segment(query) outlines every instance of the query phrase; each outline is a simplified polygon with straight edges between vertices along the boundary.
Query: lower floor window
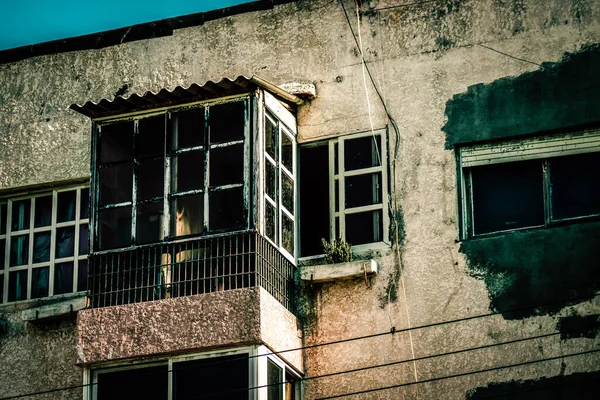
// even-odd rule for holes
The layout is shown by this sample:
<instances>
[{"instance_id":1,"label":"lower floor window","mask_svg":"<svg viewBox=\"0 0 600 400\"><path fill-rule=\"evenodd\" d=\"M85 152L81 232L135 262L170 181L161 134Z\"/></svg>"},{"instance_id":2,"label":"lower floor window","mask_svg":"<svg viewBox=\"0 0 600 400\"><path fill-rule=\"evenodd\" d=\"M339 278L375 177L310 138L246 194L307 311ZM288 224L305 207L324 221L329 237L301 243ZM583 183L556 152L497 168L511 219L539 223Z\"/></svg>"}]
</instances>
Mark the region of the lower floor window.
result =
<instances>
[{"instance_id":1,"label":"lower floor window","mask_svg":"<svg viewBox=\"0 0 600 400\"><path fill-rule=\"evenodd\" d=\"M250 399L263 400L293 400L300 399L299 379L295 372L279 358L273 355L263 346L208 353L173 357L154 362L92 370L91 400L129 400L133 399L156 400L176 400L217 399L246 400Z\"/></svg>"}]
</instances>

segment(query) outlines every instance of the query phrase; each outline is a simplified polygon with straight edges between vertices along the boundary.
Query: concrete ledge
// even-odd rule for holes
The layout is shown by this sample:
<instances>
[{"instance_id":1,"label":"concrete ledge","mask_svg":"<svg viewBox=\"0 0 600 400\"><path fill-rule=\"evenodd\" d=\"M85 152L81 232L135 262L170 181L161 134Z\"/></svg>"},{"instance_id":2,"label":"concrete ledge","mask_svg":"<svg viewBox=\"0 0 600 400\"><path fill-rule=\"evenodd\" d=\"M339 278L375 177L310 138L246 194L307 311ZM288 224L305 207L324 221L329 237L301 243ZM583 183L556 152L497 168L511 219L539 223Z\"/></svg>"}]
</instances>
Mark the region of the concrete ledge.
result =
<instances>
[{"instance_id":1,"label":"concrete ledge","mask_svg":"<svg viewBox=\"0 0 600 400\"><path fill-rule=\"evenodd\" d=\"M300 272L302 280L317 282L324 282L361 277L365 276L365 274L370 275L377 274L378 268L376 261L372 260L364 260L333 264L301 267Z\"/></svg>"},{"instance_id":2,"label":"concrete ledge","mask_svg":"<svg viewBox=\"0 0 600 400\"><path fill-rule=\"evenodd\" d=\"M87 303L86 297L79 297L61 301L56 303L44 305L37 307L26 309L21 312L21 318L25 321L33 321L56 317L69 314L73 312L76 312L85 308Z\"/></svg>"}]
</instances>

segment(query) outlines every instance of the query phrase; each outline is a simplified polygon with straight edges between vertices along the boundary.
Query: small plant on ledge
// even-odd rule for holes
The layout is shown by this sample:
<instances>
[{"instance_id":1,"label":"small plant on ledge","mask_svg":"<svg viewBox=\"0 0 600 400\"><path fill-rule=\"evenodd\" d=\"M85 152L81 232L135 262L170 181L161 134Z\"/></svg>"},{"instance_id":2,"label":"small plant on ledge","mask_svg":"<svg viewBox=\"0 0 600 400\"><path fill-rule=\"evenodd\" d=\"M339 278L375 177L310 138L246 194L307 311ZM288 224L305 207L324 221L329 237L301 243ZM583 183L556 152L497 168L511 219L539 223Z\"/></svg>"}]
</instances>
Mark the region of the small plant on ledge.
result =
<instances>
[{"instance_id":1,"label":"small plant on ledge","mask_svg":"<svg viewBox=\"0 0 600 400\"><path fill-rule=\"evenodd\" d=\"M323 237L322 239L323 249L328 263L339 263L348 262L352 261L353 257L351 246L348 242L341 238L336 239L331 243L327 242Z\"/></svg>"}]
</instances>

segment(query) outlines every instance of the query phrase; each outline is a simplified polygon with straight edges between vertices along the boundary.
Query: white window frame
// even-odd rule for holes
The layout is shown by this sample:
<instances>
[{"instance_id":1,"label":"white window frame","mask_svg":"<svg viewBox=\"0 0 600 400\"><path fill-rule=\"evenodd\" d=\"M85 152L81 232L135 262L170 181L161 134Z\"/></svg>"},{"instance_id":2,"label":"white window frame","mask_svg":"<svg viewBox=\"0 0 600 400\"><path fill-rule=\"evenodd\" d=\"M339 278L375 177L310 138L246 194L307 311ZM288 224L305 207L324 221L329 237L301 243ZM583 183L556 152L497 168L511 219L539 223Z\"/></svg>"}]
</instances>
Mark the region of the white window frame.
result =
<instances>
[{"instance_id":1,"label":"white window frame","mask_svg":"<svg viewBox=\"0 0 600 400\"><path fill-rule=\"evenodd\" d=\"M0 299L0 303L4 304L9 303L9 288L10 273L21 271L27 271L27 293L24 299L14 300L10 303L31 300L33 270L39 268L48 268L48 296L37 298L35 300L54 297L54 274L56 264L69 262L73 262L73 278L72 291L57 296L62 296L75 293L82 294L86 291L77 291L79 268L79 262L87 260L88 254L79 254L79 239L81 226L88 225L88 235L90 231L89 218L81 218L80 212L81 208L82 190L88 189L88 185L72 185L50 190L42 191L31 194L14 195L0 200L0 204L6 205L6 232L0 235L0 240L4 238L4 269L0 269L0 277L4 277L3 282L3 298ZM75 219L71 221L57 222L58 193L76 191ZM76 227L73 240L74 252L73 256L60 258L56 258L56 236L57 230L66 227ZM28 234L28 263L18 266L10 267L10 252L11 238ZM12 232L12 206L13 202L30 199L29 221L30 225L28 229ZM34 227L35 215L35 203L37 198L46 197L52 195L52 213L50 225L42 227ZM48 261L33 263L34 239L35 233L50 232L51 236L50 243L50 257ZM91 207L88 212L91 213Z\"/></svg>"},{"instance_id":2,"label":"white window frame","mask_svg":"<svg viewBox=\"0 0 600 400\"><path fill-rule=\"evenodd\" d=\"M286 373L292 375L297 379L296 383L292 389L295 395L294 399L301 399L302 393L301 379L300 375L269 349L264 345L257 348L257 384L258 390L256 390L258 396L256 400L268 400L268 362L270 361L276 364L282 371L280 379L283 394L282 399L286 399L287 397L285 382Z\"/></svg>"},{"instance_id":3,"label":"white window frame","mask_svg":"<svg viewBox=\"0 0 600 400\"><path fill-rule=\"evenodd\" d=\"M457 162L459 169L459 204L461 216L460 220L459 239L464 240L471 238L492 236L504 233L542 227L548 227L560 222L571 221L593 218L600 215L587 215L557 220L552 217L552 209L550 189L550 173L548 167L548 160L556 157L596 152L600 152L600 129L541 136L524 139L517 139L459 147L457 154ZM484 233L476 234L474 230L474 211L472 201L473 197L471 168L481 166L522 161L539 160L543 169L544 197L544 224Z\"/></svg>"}]
</instances>

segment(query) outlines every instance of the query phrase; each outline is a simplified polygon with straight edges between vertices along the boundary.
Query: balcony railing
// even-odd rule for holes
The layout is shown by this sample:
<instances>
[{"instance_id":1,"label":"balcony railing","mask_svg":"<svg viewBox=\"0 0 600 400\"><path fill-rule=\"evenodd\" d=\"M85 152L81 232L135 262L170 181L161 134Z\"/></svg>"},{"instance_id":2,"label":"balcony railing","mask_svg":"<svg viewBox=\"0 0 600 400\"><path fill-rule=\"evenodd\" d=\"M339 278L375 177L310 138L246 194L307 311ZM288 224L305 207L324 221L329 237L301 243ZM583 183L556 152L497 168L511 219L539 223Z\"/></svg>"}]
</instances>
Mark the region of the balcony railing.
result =
<instances>
[{"instance_id":1,"label":"balcony railing","mask_svg":"<svg viewBox=\"0 0 600 400\"><path fill-rule=\"evenodd\" d=\"M184 241L90 255L88 282L90 305L95 308L126 304L250 287L261 286L293 313L294 265L269 242L256 232L243 232L229 235L206 238L196 238Z\"/></svg>"}]
</instances>

